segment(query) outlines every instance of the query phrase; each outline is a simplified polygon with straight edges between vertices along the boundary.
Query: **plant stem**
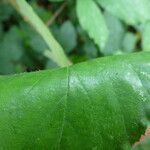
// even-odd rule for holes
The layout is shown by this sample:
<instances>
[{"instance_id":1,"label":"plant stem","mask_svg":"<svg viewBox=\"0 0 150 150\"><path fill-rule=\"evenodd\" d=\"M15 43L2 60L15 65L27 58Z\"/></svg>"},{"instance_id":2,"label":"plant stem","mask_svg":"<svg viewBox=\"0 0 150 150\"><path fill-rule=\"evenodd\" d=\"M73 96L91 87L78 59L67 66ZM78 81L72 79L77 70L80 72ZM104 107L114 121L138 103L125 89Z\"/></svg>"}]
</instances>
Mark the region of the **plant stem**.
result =
<instances>
[{"instance_id":1,"label":"plant stem","mask_svg":"<svg viewBox=\"0 0 150 150\"><path fill-rule=\"evenodd\" d=\"M23 17L25 21L26 21L33 26L33 27L41 36L47 44L49 48L49 55L48 57L50 58L56 63L60 66L62 67L66 66L71 65L71 63L65 54L62 47L61 46L55 39L50 31L43 22L37 15L29 4L24 0L9 0L11 3L16 9Z\"/></svg>"},{"instance_id":2,"label":"plant stem","mask_svg":"<svg viewBox=\"0 0 150 150\"><path fill-rule=\"evenodd\" d=\"M48 21L46 24L48 25L46 26L50 26L60 14L64 9L67 5L67 3L65 1L61 6L54 14Z\"/></svg>"}]
</instances>

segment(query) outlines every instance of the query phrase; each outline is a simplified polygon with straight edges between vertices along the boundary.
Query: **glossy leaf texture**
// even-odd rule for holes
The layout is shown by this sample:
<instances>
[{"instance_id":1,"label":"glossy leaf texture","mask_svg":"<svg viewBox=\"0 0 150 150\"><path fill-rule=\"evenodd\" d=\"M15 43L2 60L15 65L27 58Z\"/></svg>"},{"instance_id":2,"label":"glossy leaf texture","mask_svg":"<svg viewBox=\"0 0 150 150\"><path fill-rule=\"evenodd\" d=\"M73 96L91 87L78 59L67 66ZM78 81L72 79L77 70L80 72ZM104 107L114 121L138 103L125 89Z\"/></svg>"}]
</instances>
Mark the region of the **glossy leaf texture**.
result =
<instances>
[{"instance_id":1,"label":"glossy leaf texture","mask_svg":"<svg viewBox=\"0 0 150 150\"><path fill-rule=\"evenodd\" d=\"M49 71L41 71L33 73L27 73L10 76L0 76L0 147L4 150L20 150L24 149L33 150L49 149L54 150L78 150L121 150L130 149L132 144L139 139L140 135L143 134L148 123L150 96L150 55L150 52L140 53L127 55L123 55L107 57L86 62L65 68Z\"/></svg>"}]
</instances>

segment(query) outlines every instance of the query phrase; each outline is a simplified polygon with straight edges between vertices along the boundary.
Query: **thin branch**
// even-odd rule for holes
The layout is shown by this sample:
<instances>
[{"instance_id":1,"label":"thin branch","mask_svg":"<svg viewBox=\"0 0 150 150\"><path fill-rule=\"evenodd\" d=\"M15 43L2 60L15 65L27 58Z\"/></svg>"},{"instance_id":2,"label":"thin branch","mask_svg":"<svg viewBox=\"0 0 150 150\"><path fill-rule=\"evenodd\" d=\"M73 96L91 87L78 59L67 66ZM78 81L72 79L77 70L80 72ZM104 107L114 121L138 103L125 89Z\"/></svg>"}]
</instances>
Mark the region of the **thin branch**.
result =
<instances>
[{"instance_id":1,"label":"thin branch","mask_svg":"<svg viewBox=\"0 0 150 150\"><path fill-rule=\"evenodd\" d=\"M37 15L29 4L24 0L9 0L10 3L15 7L17 11L21 14L25 21L32 25L34 29L38 32L47 44L49 48L50 54L51 54L50 58L54 61L60 66L62 67L66 66L71 65L71 63L65 54L62 47L61 46L56 40L53 36L49 29L46 26L41 19Z\"/></svg>"},{"instance_id":2,"label":"thin branch","mask_svg":"<svg viewBox=\"0 0 150 150\"><path fill-rule=\"evenodd\" d=\"M61 13L65 8L67 5L67 3L65 1L60 7L48 21L46 24L48 26L52 25L53 23L56 19Z\"/></svg>"}]
</instances>

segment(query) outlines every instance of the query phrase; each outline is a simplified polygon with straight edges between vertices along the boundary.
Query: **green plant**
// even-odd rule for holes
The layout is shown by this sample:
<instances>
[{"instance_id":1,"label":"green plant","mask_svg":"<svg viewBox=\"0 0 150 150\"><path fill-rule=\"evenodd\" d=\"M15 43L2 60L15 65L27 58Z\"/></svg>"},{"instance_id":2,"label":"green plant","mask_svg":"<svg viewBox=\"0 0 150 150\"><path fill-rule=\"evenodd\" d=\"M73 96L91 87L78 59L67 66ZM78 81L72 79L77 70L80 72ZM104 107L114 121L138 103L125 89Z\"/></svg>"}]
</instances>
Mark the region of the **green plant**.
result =
<instances>
[{"instance_id":1,"label":"green plant","mask_svg":"<svg viewBox=\"0 0 150 150\"><path fill-rule=\"evenodd\" d=\"M58 69L11 75L0 76L0 149L5 150L39 149L84 150L120 150L139 149L141 150L150 149L148 136L144 136L146 139L139 140L149 126L150 116L150 52L138 52L139 51L149 51L150 31L149 26L150 14L149 16L150 4L149 0L112 0L47 0L43 1L37 0L31 0L27 2L24 0L4 0L0 2L0 74L12 74L27 71L46 69L50 68L63 67ZM102 56L117 55L97 59L74 65L72 64ZM137 52L134 54L123 54Z\"/></svg>"},{"instance_id":2,"label":"green plant","mask_svg":"<svg viewBox=\"0 0 150 150\"><path fill-rule=\"evenodd\" d=\"M41 20L34 12L32 8L28 4L25 0L10 0L11 4L17 9L27 22L29 22L42 37L48 46L49 47L48 51L47 49L42 53L48 57L49 57L55 61L60 67L66 66L71 64L64 53L64 52L61 46L57 42L54 38L51 33L45 25Z\"/></svg>"},{"instance_id":3,"label":"green plant","mask_svg":"<svg viewBox=\"0 0 150 150\"><path fill-rule=\"evenodd\" d=\"M149 51L149 24L148 24L150 17L149 12L150 6L150 2L147 0L142 1L134 0L131 4L130 0L123 1L117 0L114 1L110 0L107 1L103 0L85 0L87 1L80 0L76 0L76 10L79 21L83 29L86 30L90 38L92 38L99 48L102 53L106 54L116 53L114 52L107 52L106 45L108 39L108 35L110 34L107 26L105 20L104 16L100 8L99 10L98 4L103 7L109 12L110 12L115 16L119 18L125 22L129 25L136 25L136 27L139 23L146 24L147 24L143 32L143 40L142 45L144 49ZM47 44L49 48L49 50L46 49L43 53L48 57L52 59L60 66L65 66L70 65L70 63L63 51L63 49L57 42L54 38L51 33L41 20L36 14L30 6L25 0L9 0L12 4L24 18L27 22L31 24L43 38L44 40ZM135 38L134 35L127 37L125 42L131 41L130 47L125 47L126 51L130 51L134 50L136 43L136 36ZM140 8L132 10L133 6L136 5ZM62 0L51 0L54 2L62 2ZM113 49L113 51L117 51L117 47L116 49ZM131 35L131 33L127 33L128 35L130 34ZM92 21L90 19L91 17Z\"/></svg>"},{"instance_id":4,"label":"green plant","mask_svg":"<svg viewBox=\"0 0 150 150\"><path fill-rule=\"evenodd\" d=\"M46 71L2 77L0 79L0 100L0 118L1 122L0 127L0 133L1 149L13 149L17 150L22 149L64 149L68 150L81 149L111 149L129 149L134 142L138 140L148 124L149 109L148 107L150 103L149 86L150 82L149 77L150 71L149 67L150 59L150 53L139 53L130 55L109 57L92 61L61 69L50 71Z\"/></svg>"}]
</instances>

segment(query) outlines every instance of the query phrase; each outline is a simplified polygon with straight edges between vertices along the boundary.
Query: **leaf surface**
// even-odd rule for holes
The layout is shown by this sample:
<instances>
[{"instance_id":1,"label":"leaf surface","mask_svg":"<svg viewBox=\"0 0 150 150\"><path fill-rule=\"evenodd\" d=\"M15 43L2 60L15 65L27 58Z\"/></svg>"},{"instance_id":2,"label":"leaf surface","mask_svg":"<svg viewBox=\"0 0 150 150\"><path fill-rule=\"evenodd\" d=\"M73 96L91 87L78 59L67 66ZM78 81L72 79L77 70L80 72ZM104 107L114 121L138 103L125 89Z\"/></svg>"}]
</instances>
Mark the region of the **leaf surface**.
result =
<instances>
[{"instance_id":1,"label":"leaf surface","mask_svg":"<svg viewBox=\"0 0 150 150\"><path fill-rule=\"evenodd\" d=\"M150 19L149 12L150 8L150 4L149 0L117 0L95 0L102 6L107 10L122 20L124 20L127 24L131 25L135 25L139 23L143 23Z\"/></svg>"},{"instance_id":2,"label":"leaf surface","mask_svg":"<svg viewBox=\"0 0 150 150\"><path fill-rule=\"evenodd\" d=\"M142 47L144 51L150 51L150 22L147 22L144 27L143 31L142 32Z\"/></svg>"},{"instance_id":3,"label":"leaf surface","mask_svg":"<svg viewBox=\"0 0 150 150\"><path fill-rule=\"evenodd\" d=\"M108 31L103 15L101 11L97 5L93 0L77 0L77 15L79 19L79 21L82 27L88 34L90 38L94 40L94 42L98 45L101 50L103 50L107 41L108 35Z\"/></svg>"},{"instance_id":4,"label":"leaf surface","mask_svg":"<svg viewBox=\"0 0 150 150\"><path fill-rule=\"evenodd\" d=\"M129 149L133 143L139 139L140 135L144 133L148 121L147 116L147 106L149 106L150 100L150 55L149 51L144 53L140 53L127 55L108 57L75 65L67 68L64 68L51 71L41 71L33 73L26 73L18 75L8 76L0 76L0 141L1 149L5 150L40 149L50 149L55 150L59 149L72 150L97 150L114 150Z\"/></svg>"}]
</instances>

